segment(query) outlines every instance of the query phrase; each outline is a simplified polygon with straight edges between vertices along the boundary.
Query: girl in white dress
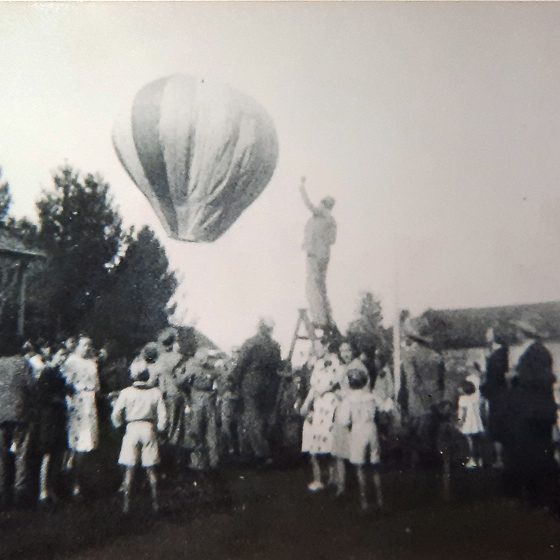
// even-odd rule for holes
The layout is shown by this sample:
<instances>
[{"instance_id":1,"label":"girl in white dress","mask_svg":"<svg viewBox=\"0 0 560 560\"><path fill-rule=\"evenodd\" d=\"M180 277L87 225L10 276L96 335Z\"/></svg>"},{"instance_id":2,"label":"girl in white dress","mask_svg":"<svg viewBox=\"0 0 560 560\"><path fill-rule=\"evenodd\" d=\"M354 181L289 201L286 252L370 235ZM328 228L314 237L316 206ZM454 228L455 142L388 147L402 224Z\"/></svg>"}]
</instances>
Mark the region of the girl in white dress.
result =
<instances>
[{"instance_id":1,"label":"girl in white dress","mask_svg":"<svg viewBox=\"0 0 560 560\"><path fill-rule=\"evenodd\" d=\"M349 439L350 441L350 431L347 425L341 422L339 413L341 401L348 395L349 389L349 385L347 372L351 370L358 370L363 371L369 381L367 368L359 358L355 358L355 353L350 343L345 341L340 344L339 351L339 355L341 360L340 369L340 376L339 386L336 393L338 399L333 428L333 433L332 454L336 462L335 471L336 497L340 496L346 491L346 462L349 458L350 452Z\"/></svg>"},{"instance_id":2,"label":"girl in white dress","mask_svg":"<svg viewBox=\"0 0 560 560\"><path fill-rule=\"evenodd\" d=\"M465 464L466 468L475 468L482 465L480 455L479 444L479 440L483 433L484 429L481 414L481 400L479 388L479 384L474 376L469 375L459 387L458 412L459 426L460 430L467 440L469 448L469 457L467 463Z\"/></svg>"},{"instance_id":3,"label":"girl in white dress","mask_svg":"<svg viewBox=\"0 0 560 560\"><path fill-rule=\"evenodd\" d=\"M362 369L349 369L347 373L349 388L337 412L338 416L338 421L349 428L348 449L349 449L348 458L351 464L355 467L359 485L361 507L363 511L368 511L370 507L368 499L368 488L365 471L366 465L371 465L373 469L372 477L376 493L377 505L379 509L383 509L383 500L380 474L379 470L380 462L380 455L378 431L375 420L376 412L384 409L386 405L375 391L370 391L368 387L369 377L367 372Z\"/></svg>"},{"instance_id":4,"label":"girl in white dress","mask_svg":"<svg viewBox=\"0 0 560 560\"><path fill-rule=\"evenodd\" d=\"M324 489L321 470L320 458L329 457L332 450L332 432L336 407L338 402L335 390L340 381L340 366L338 358L335 354L327 354L325 345L317 340L314 344L314 354L316 359L310 381L310 390L301 408L300 412L305 418L302 437L302 451L310 454L313 476L313 480L308 486L310 491L315 492Z\"/></svg>"},{"instance_id":5,"label":"girl in white dress","mask_svg":"<svg viewBox=\"0 0 560 560\"><path fill-rule=\"evenodd\" d=\"M94 451L98 446L98 418L96 402L96 393L99 389L99 383L97 363L92 356L92 348L91 339L82 336L79 341L75 352L69 356L64 365L63 370L67 385L71 388L72 394L67 397L68 425L68 444L71 455L71 465L77 469L73 489L73 496L77 497L81 496L81 487L79 477L80 465L85 454Z\"/></svg>"}]
</instances>

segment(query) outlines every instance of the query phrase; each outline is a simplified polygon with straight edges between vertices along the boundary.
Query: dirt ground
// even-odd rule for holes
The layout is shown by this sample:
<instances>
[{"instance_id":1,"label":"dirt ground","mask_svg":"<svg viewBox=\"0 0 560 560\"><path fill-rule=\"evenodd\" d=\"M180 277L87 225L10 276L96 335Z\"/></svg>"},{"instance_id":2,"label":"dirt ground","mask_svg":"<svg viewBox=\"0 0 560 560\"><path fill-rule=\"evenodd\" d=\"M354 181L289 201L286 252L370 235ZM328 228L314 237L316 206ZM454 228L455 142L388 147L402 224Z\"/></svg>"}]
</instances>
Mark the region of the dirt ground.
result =
<instances>
[{"instance_id":1,"label":"dirt ground","mask_svg":"<svg viewBox=\"0 0 560 560\"><path fill-rule=\"evenodd\" d=\"M315 560L470 559L558 559L560 552L560 519L544 510L534 509L502 497L499 477L491 471L459 472L454 474L451 501L444 503L437 472L391 472L383 474L387 511L364 516L359 513L355 483L350 484L348 497L340 502L328 493L309 495L306 490L309 474L307 465L265 469L231 468L211 478L190 475L180 482L167 480L162 483L162 512L156 516L149 511L148 492L140 483L130 516L121 515L119 497L114 494L90 499L83 503L67 503L53 511L14 511L0 513L0 559L25 559L135 560L165 558L197 560L228 559Z\"/></svg>"}]
</instances>

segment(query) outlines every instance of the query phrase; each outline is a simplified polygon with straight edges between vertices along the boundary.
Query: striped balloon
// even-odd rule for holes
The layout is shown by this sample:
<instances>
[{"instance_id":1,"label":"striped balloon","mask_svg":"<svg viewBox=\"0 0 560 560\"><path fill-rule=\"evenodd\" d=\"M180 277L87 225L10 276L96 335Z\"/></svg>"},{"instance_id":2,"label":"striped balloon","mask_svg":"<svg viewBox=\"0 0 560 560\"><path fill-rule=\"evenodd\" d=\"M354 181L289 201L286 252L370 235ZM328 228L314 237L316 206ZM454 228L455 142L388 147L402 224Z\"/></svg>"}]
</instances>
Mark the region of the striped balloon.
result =
<instances>
[{"instance_id":1,"label":"striped balloon","mask_svg":"<svg viewBox=\"0 0 560 560\"><path fill-rule=\"evenodd\" d=\"M116 120L113 130L113 143L119 159L134 182L148 199L170 237L186 241L200 242L216 240L236 221L241 214L262 192L272 177L278 157L278 142L274 124L262 107L251 98L224 85L213 84L190 76L176 75L150 82L136 94L131 107Z\"/></svg>"}]
</instances>

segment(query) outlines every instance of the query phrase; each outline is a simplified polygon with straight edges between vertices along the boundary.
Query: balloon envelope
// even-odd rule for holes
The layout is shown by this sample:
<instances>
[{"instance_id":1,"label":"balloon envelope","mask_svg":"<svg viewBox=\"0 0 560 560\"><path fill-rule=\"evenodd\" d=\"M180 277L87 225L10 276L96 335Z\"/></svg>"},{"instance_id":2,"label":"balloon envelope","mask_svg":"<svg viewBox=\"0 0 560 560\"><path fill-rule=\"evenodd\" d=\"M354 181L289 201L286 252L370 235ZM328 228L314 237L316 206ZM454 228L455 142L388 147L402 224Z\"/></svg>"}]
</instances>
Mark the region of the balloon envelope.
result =
<instances>
[{"instance_id":1,"label":"balloon envelope","mask_svg":"<svg viewBox=\"0 0 560 560\"><path fill-rule=\"evenodd\" d=\"M133 180L150 202L170 237L187 241L213 241L220 237L261 193L272 177L278 157L278 140L273 122L260 105L251 98L224 85L215 84L190 76L176 75L151 82L137 93L130 107L116 120L113 130L113 143L119 159Z\"/></svg>"}]
</instances>

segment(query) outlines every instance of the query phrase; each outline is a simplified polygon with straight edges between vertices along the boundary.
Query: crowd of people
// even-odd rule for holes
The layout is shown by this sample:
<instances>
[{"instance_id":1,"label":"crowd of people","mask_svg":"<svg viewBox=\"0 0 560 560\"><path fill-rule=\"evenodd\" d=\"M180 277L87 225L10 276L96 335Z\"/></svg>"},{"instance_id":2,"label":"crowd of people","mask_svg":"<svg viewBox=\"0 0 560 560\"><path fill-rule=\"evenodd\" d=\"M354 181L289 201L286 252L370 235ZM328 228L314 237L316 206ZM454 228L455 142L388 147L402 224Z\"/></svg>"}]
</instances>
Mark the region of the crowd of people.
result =
<instances>
[{"instance_id":1,"label":"crowd of people","mask_svg":"<svg viewBox=\"0 0 560 560\"><path fill-rule=\"evenodd\" d=\"M264 318L259 324L257 334L228 356L207 347L199 347L195 330L191 328L167 328L155 341L145 344L129 364L125 358L112 359L106 348L96 350L87 335L65 338L55 345L47 341L26 342L18 355L0 358L0 506L29 504L38 483L37 499L41 506L49 506L59 501L59 475L64 471L71 499L83 500L84 465L93 452L112 443L100 437L101 428L108 423L123 433L118 462L125 472L121 488L124 511L130 510L130 495L135 469L140 464L146 469L152 492L153 508L158 509L157 487L158 471L165 477L182 476L188 469L200 471L214 470L230 458L242 458L259 465L270 461L270 411L274 411L277 398L276 372L281 370L280 346L272 339L273 321Z\"/></svg>"},{"instance_id":2,"label":"crowd of people","mask_svg":"<svg viewBox=\"0 0 560 560\"><path fill-rule=\"evenodd\" d=\"M467 361L458 366L447 367L442 354L434 349L431 339L410 326L405 330L399 390L395 390L394 377L388 366L377 359L374 372L365 366L366 356L356 356L350 344L344 340L337 349L318 341L314 345L314 361L307 395L301 407L301 414L305 418L302 434L302 450L310 455L312 479L308 487L311 492L318 492L331 485L336 496L344 495L346 487L346 464L354 467L357 476L361 508L367 511L370 507L365 467L371 467L378 509L384 507L380 471L382 461L392 462L398 454L401 464L416 469L420 465L435 461L442 466L444 495L449 495L449 477L454 464L470 470L483 467L486 459L493 468L504 472L507 493L558 507L558 464L560 460L558 430L560 426L558 384L552 368L552 358L533 324L523 320L513 322L517 333L517 343L508 348L492 329L488 330L488 347L482 359Z\"/></svg>"},{"instance_id":3,"label":"crowd of people","mask_svg":"<svg viewBox=\"0 0 560 560\"><path fill-rule=\"evenodd\" d=\"M306 365L294 370L281 359L280 347L273 337L273 321L262 319L256 334L229 355L199 345L194 328L167 328L156 340L141 347L129 364L126 358L113 359L107 349L96 350L88 336L66 337L56 345L45 341L26 342L18 355L0 358L0 507L38 502L41 506L51 506L66 494L59 483L62 474L68 499L83 500L84 464L99 447L110 445L99 426L107 425L119 436L120 450L116 449L112 459L122 467L122 508L128 513L136 468L144 467L150 485L153 509L158 510L158 477L180 480L188 471L214 471L232 461L246 461L257 467L267 467L280 452L297 450L310 456L312 478L307 489L314 494L332 487L335 496L346 495L348 467L358 480L360 508L370 510L368 479L370 470L378 509L384 507L381 464L397 461L414 469L430 459L444 465L444 480L455 462L470 470L484 467L484 442L492 442L491 466L504 470L510 488L536 495L552 488L544 484L558 477L553 448L553 432L559 409L554 399L552 359L535 328L525 320L516 322L519 344L508 349L491 329L484 361L466 363L454 371L447 370L442 354L433 349L430 339L411 328L406 329L399 384L389 364L378 355L373 363L347 340L325 336L315 339Z\"/></svg>"}]
</instances>

